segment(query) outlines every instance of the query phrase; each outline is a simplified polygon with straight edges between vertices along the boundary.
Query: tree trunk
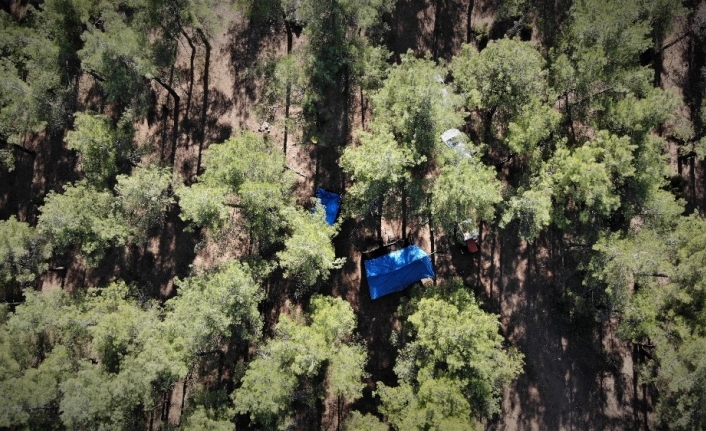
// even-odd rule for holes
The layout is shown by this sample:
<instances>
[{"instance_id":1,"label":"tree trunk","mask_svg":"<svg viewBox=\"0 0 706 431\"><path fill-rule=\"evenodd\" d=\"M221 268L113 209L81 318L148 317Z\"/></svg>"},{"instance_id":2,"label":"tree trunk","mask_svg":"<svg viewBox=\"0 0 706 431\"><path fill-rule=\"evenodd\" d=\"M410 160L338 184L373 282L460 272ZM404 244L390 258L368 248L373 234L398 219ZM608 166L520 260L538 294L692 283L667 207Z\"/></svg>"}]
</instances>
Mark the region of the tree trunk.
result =
<instances>
[{"instance_id":1,"label":"tree trunk","mask_svg":"<svg viewBox=\"0 0 706 431\"><path fill-rule=\"evenodd\" d=\"M184 379L183 383L182 392L182 396L180 408L180 421L178 422L181 422L181 416L183 416L184 406L185 408L185 401L187 390L187 385L191 375L192 371L190 369L189 371Z\"/></svg>"},{"instance_id":2,"label":"tree trunk","mask_svg":"<svg viewBox=\"0 0 706 431\"><path fill-rule=\"evenodd\" d=\"M190 62L190 71L189 86L187 94L187 99L185 113L188 118L190 112L193 90L193 86L195 77L194 68L194 63L196 52L196 48L193 42L186 32L186 31L182 29L182 33L191 49Z\"/></svg>"},{"instance_id":3,"label":"tree trunk","mask_svg":"<svg viewBox=\"0 0 706 431\"><path fill-rule=\"evenodd\" d=\"M470 44L473 36L472 23L472 14L474 7L475 0L470 0L468 6L467 11L466 34L466 42Z\"/></svg>"},{"instance_id":4,"label":"tree trunk","mask_svg":"<svg viewBox=\"0 0 706 431\"><path fill-rule=\"evenodd\" d=\"M199 146L196 171L197 176L200 173L201 167L203 147L205 142L206 134L206 126L208 107L209 85L209 74L210 62L211 46L205 34L201 29L196 29L204 45L206 51L204 68L203 83L203 98L201 116L201 120L199 136Z\"/></svg>"},{"instance_id":5,"label":"tree trunk","mask_svg":"<svg viewBox=\"0 0 706 431\"><path fill-rule=\"evenodd\" d=\"M173 121L170 157L169 158L169 165L173 167L175 163L175 159L178 140L179 126L180 102L180 97L172 87L166 83L162 81L158 76L153 79L160 84L163 88L169 92L173 99L174 104L173 113Z\"/></svg>"},{"instance_id":6,"label":"tree trunk","mask_svg":"<svg viewBox=\"0 0 706 431\"><path fill-rule=\"evenodd\" d=\"M569 100L568 91L564 96L565 100L566 111L570 128L572 135L574 141L576 141L576 135L574 127L572 114L571 109L569 102Z\"/></svg>"},{"instance_id":7,"label":"tree trunk","mask_svg":"<svg viewBox=\"0 0 706 431\"><path fill-rule=\"evenodd\" d=\"M401 230L402 228L401 236L403 241L407 239L407 191L406 184L403 184L402 193L402 203L401 201L402 209L401 207L402 213L402 223Z\"/></svg>"},{"instance_id":8,"label":"tree trunk","mask_svg":"<svg viewBox=\"0 0 706 431\"><path fill-rule=\"evenodd\" d=\"M343 70L344 76L344 119L343 117L344 124L343 128L344 140L343 145L345 145L347 141L349 134L349 114L350 116L349 107L349 101L351 100L350 79L350 69L348 65L345 65Z\"/></svg>"},{"instance_id":9,"label":"tree trunk","mask_svg":"<svg viewBox=\"0 0 706 431\"><path fill-rule=\"evenodd\" d=\"M434 273L436 273L435 256L436 258L435 238L435 234L432 216L430 210L429 217L429 222L428 222L430 234L430 248L431 246L430 252L431 262ZM431 196L429 196L427 204L430 209L431 207ZM433 283L436 287L437 283L437 279L435 276L433 279Z\"/></svg>"},{"instance_id":10,"label":"tree trunk","mask_svg":"<svg viewBox=\"0 0 706 431\"><path fill-rule=\"evenodd\" d=\"M492 107L494 108L489 109L485 114L484 125L484 130L485 142L490 143L493 141L492 123L496 108Z\"/></svg>"},{"instance_id":11,"label":"tree trunk","mask_svg":"<svg viewBox=\"0 0 706 431\"><path fill-rule=\"evenodd\" d=\"M285 122L284 127L283 148L283 152L286 160L287 149L288 139L288 122L290 114L291 96L291 82L288 82L287 84L285 100ZM285 25L287 36L287 55L291 54L293 46L293 31L290 24L287 20L286 16L283 11L283 17Z\"/></svg>"},{"instance_id":12,"label":"tree trunk","mask_svg":"<svg viewBox=\"0 0 706 431\"><path fill-rule=\"evenodd\" d=\"M10 144L10 147L19 151L29 156L33 159L36 157L36 152L28 149L18 144Z\"/></svg>"},{"instance_id":13,"label":"tree trunk","mask_svg":"<svg viewBox=\"0 0 706 431\"><path fill-rule=\"evenodd\" d=\"M364 130L365 128L365 101L364 94L362 86L360 88L360 97L361 117L361 125Z\"/></svg>"}]
</instances>

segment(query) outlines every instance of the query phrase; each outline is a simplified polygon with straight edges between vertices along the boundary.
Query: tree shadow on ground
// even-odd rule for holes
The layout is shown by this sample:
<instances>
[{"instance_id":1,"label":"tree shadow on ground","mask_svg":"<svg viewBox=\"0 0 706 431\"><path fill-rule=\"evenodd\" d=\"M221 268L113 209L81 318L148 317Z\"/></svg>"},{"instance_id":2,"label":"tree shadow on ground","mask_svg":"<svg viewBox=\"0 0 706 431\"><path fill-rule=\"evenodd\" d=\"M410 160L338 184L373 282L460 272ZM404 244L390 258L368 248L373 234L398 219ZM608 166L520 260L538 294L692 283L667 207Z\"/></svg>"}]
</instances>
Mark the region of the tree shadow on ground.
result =
<instances>
[{"instance_id":1,"label":"tree shadow on ground","mask_svg":"<svg viewBox=\"0 0 706 431\"><path fill-rule=\"evenodd\" d=\"M228 31L227 36L230 41L220 55L228 55L230 59L231 73L235 78L232 97L237 108L242 111L250 110L254 102L258 99L259 87L253 68L257 66L264 53L275 53L282 44L286 45L286 32L283 20L278 17L270 20L241 18L232 25ZM246 114L241 120L248 119Z\"/></svg>"},{"instance_id":2,"label":"tree shadow on ground","mask_svg":"<svg viewBox=\"0 0 706 431\"><path fill-rule=\"evenodd\" d=\"M98 267L91 269L83 269L83 276L79 286L102 286L119 279L137 286L141 297L165 300L174 296L176 292L173 282L175 277L183 278L189 275L190 265L195 259L195 247L199 239L197 233L185 231L187 224L178 217L178 206L172 205L166 213L163 224L151 230L151 236L146 243L110 250ZM67 284L75 284L78 280L75 269L70 271Z\"/></svg>"},{"instance_id":3,"label":"tree shadow on ground","mask_svg":"<svg viewBox=\"0 0 706 431\"><path fill-rule=\"evenodd\" d=\"M399 56L411 49L415 56L423 56L429 53L432 57L448 60L460 50L460 46L466 39L466 28L469 21L468 14L473 8L473 0L440 0L436 2L431 2L420 0L399 0L390 16L385 19L391 28L386 43L389 50L393 52L395 62L399 60Z\"/></svg>"},{"instance_id":4,"label":"tree shadow on ground","mask_svg":"<svg viewBox=\"0 0 706 431\"><path fill-rule=\"evenodd\" d=\"M567 272L577 265L568 254L558 233L551 231L529 245L519 239L515 226L510 225L506 230L483 233L481 240L481 280L483 287L484 308L500 314L502 331L509 341L525 355L524 373L504 392L501 415L487 424L490 430L523 429L595 429L618 430L647 428L650 424L633 418L633 409L642 402L633 398L633 366L630 345L616 338L614 324L589 318L575 319L565 299L566 290L581 282L579 274Z\"/></svg>"},{"instance_id":5,"label":"tree shadow on ground","mask_svg":"<svg viewBox=\"0 0 706 431\"><path fill-rule=\"evenodd\" d=\"M182 123L183 144L178 152L174 171L181 174L182 178L187 179L187 183L192 182L197 174L198 161L202 159L203 152L212 144L222 143L230 137L233 131L229 123L223 121L225 116L233 107L233 101L218 89L210 88L207 103L207 112L205 120L202 125L201 113L203 101L203 92L194 93L192 104L191 113ZM201 162L201 170L203 170L203 162ZM203 138L203 144L200 143ZM202 153L200 157L199 150Z\"/></svg>"}]
</instances>

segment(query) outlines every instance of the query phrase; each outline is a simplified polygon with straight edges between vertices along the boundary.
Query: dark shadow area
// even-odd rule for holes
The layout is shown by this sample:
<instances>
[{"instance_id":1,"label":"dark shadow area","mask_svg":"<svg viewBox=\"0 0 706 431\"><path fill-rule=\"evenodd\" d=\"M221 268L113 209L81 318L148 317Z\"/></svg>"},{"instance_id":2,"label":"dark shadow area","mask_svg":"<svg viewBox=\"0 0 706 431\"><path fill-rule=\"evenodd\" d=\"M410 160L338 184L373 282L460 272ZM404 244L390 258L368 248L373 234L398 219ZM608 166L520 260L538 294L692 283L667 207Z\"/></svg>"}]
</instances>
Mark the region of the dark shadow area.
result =
<instances>
[{"instance_id":1,"label":"dark shadow area","mask_svg":"<svg viewBox=\"0 0 706 431\"><path fill-rule=\"evenodd\" d=\"M411 49L416 56L430 55L434 58L450 61L453 56L459 52L462 44L467 41L471 32L472 23L470 17L476 5L474 0L439 0L435 2L427 2L419 0L399 0L390 16L385 19L391 28L385 45L393 52L395 61L399 61L399 56Z\"/></svg>"},{"instance_id":2,"label":"dark shadow area","mask_svg":"<svg viewBox=\"0 0 706 431\"><path fill-rule=\"evenodd\" d=\"M430 3L423 0L398 0L388 22L390 29L386 43L388 49L393 52L393 60L399 62L399 56L411 49L416 56L422 56L427 53L431 53L433 48L434 12L434 7Z\"/></svg>"},{"instance_id":3,"label":"dark shadow area","mask_svg":"<svg viewBox=\"0 0 706 431\"><path fill-rule=\"evenodd\" d=\"M251 69L257 66L259 58L264 50L277 39L286 40L287 36L284 20L279 18L269 19L249 19L241 18L231 26L227 33L231 43L227 44L229 51L220 53L223 55L229 55L231 60L232 74L235 78L233 100L239 106L251 105L258 97L258 89L255 75Z\"/></svg>"},{"instance_id":4,"label":"dark shadow area","mask_svg":"<svg viewBox=\"0 0 706 431\"><path fill-rule=\"evenodd\" d=\"M558 232L550 231L529 245L520 240L515 227L511 225L505 230L496 232L497 242L488 241L487 234L483 236L483 259L497 260L497 273L489 269L493 265L484 264L483 285L491 284L488 278L495 276L498 289L488 297L484 308L500 313L503 333L525 356L524 372L505 394L503 401L503 413L489 424L491 430L509 430L512 423L520 429L602 429L609 430L642 429L642 423L636 424L630 414L632 410L632 375L625 372L631 368L630 346L616 337L613 322L574 316L565 298L566 290L576 289L582 281L575 272L569 273L564 268L575 268L577 264L563 244Z\"/></svg>"},{"instance_id":5,"label":"dark shadow area","mask_svg":"<svg viewBox=\"0 0 706 431\"><path fill-rule=\"evenodd\" d=\"M190 266L195 256L195 247L199 239L196 233L184 231L187 225L178 216L178 207L174 205L166 213L163 225L152 230L152 236L150 241L157 241L158 245L157 254L153 253L148 247L138 246L131 246L126 249L115 250L106 257L98 268L91 270L85 280L88 285L101 286L117 279L121 279L128 283L133 283L139 287L141 294L148 298L157 298L165 300L176 294L173 282L174 277L184 278L189 274Z\"/></svg>"},{"instance_id":6,"label":"dark shadow area","mask_svg":"<svg viewBox=\"0 0 706 431\"><path fill-rule=\"evenodd\" d=\"M14 170L10 172L3 168L0 168L0 220L6 220L11 216L16 216L18 220L27 222L31 224L36 224L37 209L33 202L27 198L32 195L32 184L34 176L34 167L35 155L10 147L14 158Z\"/></svg>"},{"instance_id":7,"label":"dark shadow area","mask_svg":"<svg viewBox=\"0 0 706 431\"><path fill-rule=\"evenodd\" d=\"M188 145L184 145L180 157L177 157L176 171L181 173L182 177L192 182L195 176L198 165L202 158L202 152L207 149L210 144L223 142L229 138L233 131L229 123L222 122L222 118L233 108L233 101L220 91L210 88L208 97L206 118L203 124L200 118L203 99L203 93L199 92L195 93L192 103L192 115L188 121L182 122L182 133L186 136L185 140Z\"/></svg>"}]
</instances>

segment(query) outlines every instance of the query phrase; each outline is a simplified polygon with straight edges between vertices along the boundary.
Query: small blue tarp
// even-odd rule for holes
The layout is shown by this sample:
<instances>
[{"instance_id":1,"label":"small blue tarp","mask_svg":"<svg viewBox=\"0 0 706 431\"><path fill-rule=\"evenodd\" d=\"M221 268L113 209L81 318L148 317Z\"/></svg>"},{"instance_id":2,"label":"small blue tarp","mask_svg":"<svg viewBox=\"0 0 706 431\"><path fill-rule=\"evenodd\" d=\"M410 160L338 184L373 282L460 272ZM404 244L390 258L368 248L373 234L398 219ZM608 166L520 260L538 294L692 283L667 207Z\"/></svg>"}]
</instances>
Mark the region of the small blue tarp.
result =
<instances>
[{"instance_id":1,"label":"small blue tarp","mask_svg":"<svg viewBox=\"0 0 706 431\"><path fill-rule=\"evenodd\" d=\"M325 207L326 215L325 219L329 225L333 225L337 218L340 206L340 195L332 192L326 191L325 189L319 188L316 193L316 198L320 200L323 206Z\"/></svg>"},{"instance_id":2,"label":"small blue tarp","mask_svg":"<svg viewBox=\"0 0 706 431\"><path fill-rule=\"evenodd\" d=\"M412 245L402 249L374 259L368 260L364 262L371 298L376 299L382 296L403 290L410 285L424 278L430 278L435 276L429 255L416 245Z\"/></svg>"}]
</instances>

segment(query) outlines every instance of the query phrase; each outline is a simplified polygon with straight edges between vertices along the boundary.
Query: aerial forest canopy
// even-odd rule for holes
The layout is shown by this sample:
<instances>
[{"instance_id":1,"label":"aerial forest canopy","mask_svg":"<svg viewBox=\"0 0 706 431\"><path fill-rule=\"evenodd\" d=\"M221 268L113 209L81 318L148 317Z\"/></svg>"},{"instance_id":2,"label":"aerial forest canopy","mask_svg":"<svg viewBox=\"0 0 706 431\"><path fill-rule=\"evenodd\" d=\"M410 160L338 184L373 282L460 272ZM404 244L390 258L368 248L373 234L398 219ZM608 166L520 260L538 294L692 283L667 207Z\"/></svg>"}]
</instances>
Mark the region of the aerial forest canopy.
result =
<instances>
[{"instance_id":1,"label":"aerial forest canopy","mask_svg":"<svg viewBox=\"0 0 706 431\"><path fill-rule=\"evenodd\" d=\"M706 4L683 0L577 0L566 2L506 2L375 0L49 0L28 2L9 0L0 13L0 429L193 430L274 429L301 430L706 429L706 74ZM430 254L436 277L375 301L369 296L363 261L414 243ZM341 195L341 213L330 214L314 195L319 188Z\"/></svg>"}]
</instances>

